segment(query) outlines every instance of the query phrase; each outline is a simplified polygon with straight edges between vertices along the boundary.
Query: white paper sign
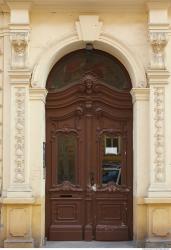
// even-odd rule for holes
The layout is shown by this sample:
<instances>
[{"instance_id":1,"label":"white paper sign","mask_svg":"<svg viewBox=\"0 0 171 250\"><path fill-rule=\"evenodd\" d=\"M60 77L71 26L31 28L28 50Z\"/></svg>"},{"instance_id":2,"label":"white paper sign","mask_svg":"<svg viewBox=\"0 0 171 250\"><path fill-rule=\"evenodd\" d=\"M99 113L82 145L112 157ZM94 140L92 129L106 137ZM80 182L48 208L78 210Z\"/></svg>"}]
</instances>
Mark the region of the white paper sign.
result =
<instances>
[{"instance_id":1,"label":"white paper sign","mask_svg":"<svg viewBox=\"0 0 171 250\"><path fill-rule=\"evenodd\" d=\"M105 150L105 154L117 154L117 147L106 147Z\"/></svg>"}]
</instances>

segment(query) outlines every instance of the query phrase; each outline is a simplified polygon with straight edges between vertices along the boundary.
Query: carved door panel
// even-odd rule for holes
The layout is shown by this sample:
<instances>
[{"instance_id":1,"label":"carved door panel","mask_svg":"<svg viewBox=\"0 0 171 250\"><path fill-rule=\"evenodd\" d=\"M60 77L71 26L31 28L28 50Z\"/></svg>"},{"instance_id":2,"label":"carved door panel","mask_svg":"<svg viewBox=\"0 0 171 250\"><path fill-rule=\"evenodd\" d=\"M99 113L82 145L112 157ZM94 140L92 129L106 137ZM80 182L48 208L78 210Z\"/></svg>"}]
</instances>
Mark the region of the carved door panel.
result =
<instances>
[{"instance_id":1,"label":"carved door panel","mask_svg":"<svg viewBox=\"0 0 171 250\"><path fill-rule=\"evenodd\" d=\"M83 159L85 150L84 137L85 124L82 118L82 110L76 102L74 102L74 95L77 90L70 89L70 90L52 94L48 96L46 108L47 131L46 156L46 162L48 170L47 172L46 197L46 233L50 240L83 240L84 219L85 215L84 210L85 184L85 180L83 177L85 174L85 164Z\"/></svg>"},{"instance_id":2,"label":"carved door panel","mask_svg":"<svg viewBox=\"0 0 171 250\"><path fill-rule=\"evenodd\" d=\"M87 219L85 229L85 239L108 240L130 240L132 237L132 109L131 98L129 94L117 93L116 91L112 90L102 83L98 82L94 79L91 95L89 89L89 99L91 98L89 109L86 114L87 118L87 126L89 133L87 136L88 141L87 144L89 148L89 160L87 166L88 175L87 176L88 185L87 192L87 200L86 204L87 212L86 217Z\"/></svg>"},{"instance_id":3,"label":"carved door panel","mask_svg":"<svg viewBox=\"0 0 171 250\"><path fill-rule=\"evenodd\" d=\"M101 115L98 120L94 121L96 124L96 146L96 162L95 167L96 183L94 195L94 201L96 214L95 217L95 240L127 240L131 239L132 235L132 170L131 158L132 152L131 153L132 142L132 118L127 109L127 114L125 114L123 109L121 115L114 107L107 110L103 105L103 109Z\"/></svg>"},{"instance_id":4,"label":"carved door panel","mask_svg":"<svg viewBox=\"0 0 171 250\"><path fill-rule=\"evenodd\" d=\"M48 169L47 173L46 198L46 233L49 240L90 240L94 239L99 240L129 240L132 236L132 138L132 107L130 103L130 96L126 93L118 93L99 81L93 76L88 74L77 84L65 90L50 94L47 99L46 111L47 129L46 163Z\"/></svg>"},{"instance_id":5,"label":"carved door panel","mask_svg":"<svg viewBox=\"0 0 171 250\"><path fill-rule=\"evenodd\" d=\"M57 64L53 68L49 76L47 84L48 92L46 103L46 237L50 240L132 240L132 100L129 92L131 87L130 83L130 79L126 70L117 59L103 52L96 50L89 51L83 50L79 50L66 56Z\"/></svg>"}]
</instances>

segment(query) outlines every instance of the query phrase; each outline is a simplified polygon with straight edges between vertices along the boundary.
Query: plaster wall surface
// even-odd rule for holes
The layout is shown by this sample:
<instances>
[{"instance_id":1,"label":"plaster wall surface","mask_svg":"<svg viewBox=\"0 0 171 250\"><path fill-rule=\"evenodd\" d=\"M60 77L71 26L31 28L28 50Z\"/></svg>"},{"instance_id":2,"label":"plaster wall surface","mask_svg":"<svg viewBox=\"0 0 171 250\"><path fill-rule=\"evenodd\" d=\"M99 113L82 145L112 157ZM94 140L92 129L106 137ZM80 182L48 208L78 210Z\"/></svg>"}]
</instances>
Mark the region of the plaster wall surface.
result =
<instances>
[{"instance_id":1,"label":"plaster wall surface","mask_svg":"<svg viewBox=\"0 0 171 250\"><path fill-rule=\"evenodd\" d=\"M37 60L46 49L50 46L56 42L62 40L66 36L72 32L76 32L75 23L78 19L79 15L87 15L89 14L82 11L78 12L53 11L34 11L31 15L31 35L30 44L29 61L31 68L37 61ZM149 67L148 66L148 57L147 24L147 13L141 13L138 14L130 12L124 13L116 11L111 11L107 13L93 13L94 15L98 15L100 20L103 24L102 32L106 33L114 37L121 42L128 46L141 61L145 68Z\"/></svg>"}]
</instances>

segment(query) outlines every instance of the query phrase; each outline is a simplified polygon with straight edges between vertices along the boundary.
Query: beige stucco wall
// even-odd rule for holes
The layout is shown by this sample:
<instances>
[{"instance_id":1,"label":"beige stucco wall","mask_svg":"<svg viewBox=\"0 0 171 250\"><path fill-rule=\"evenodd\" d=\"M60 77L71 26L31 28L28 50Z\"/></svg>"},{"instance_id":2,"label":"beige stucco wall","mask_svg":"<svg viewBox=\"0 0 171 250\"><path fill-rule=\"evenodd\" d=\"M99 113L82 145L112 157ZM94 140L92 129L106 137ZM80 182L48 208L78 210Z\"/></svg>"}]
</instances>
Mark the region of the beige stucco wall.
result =
<instances>
[{"instance_id":1,"label":"beige stucco wall","mask_svg":"<svg viewBox=\"0 0 171 250\"><path fill-rule=\"evenodd\" d=\"M54 63L67 53L77 49L85 47L86 40L79 37L75 22L79 20L80 15L90 16L87 22L91 22L92 15L98 16L102 27L97 37L93 40L94 47L108 52L117 57L125 66L130 74L133 84L132 92L134 109L134 129L133 133L134 139L134 162L133 166L134 172L134 239L138 245L155 241L164 242L170 242L171 234L170 230L171 222L171 202L170 198L171 158L170 150L171 146L171 117L170 113L171 99L171 79L164 80L160 74L162 70L157 71L159 81L156 83L163 87L163 81L165 86L164 105L164 131L165 143L164 154L165 160L164 164L166 180L163 184L156 184L155 189L158 197L150 197L148 190L152 182L154 158L153 144L154 126L151 113L155 108L153 93L146 84L154 79L148 76L148 82L145 76L148 72L150 61L150 43L148 37L148 12L146 7L136 10L129 8L115 8L108 10L91 11L79 10L63 10L56 7L35 9L33 5L30 11L30 21L26 19L28 24L22 24L15 23L15 9L10 7L13 12L13 20L10 21L10 12L9 7L6 14L1 15L0 46L0 69L3 69L0 73L0 141L3 134L3 162L2 159L2 142L0 146L0 185L2 193L0 200L2 205L1 215L0 246L39 246L43 245L45 227L44 223L45 211L44 205L45 193L45 181L43 171L43 143L45 139L45 100L46 96L45 83L49 72ZM26 91L24 120L25 124L23 133L25 146L24 156L25 162L23 175L26 180L24 186L25 194L21 186L12 182L13 175L15 176L15 167L13 163L14 155L13 145L16 145L14 139L16 113L14 92L16 87ZM30 35L28 43L27 68L24 63L22 69L14 66L10 76L8 71L11 67L11 62L15 61L12 52L13 45L10 39L11 35L10 31L16 32L15 27L28 31L30 28ZM171 71L171 60L169 55L171 50L171 41L169 41L165 51L167 69ZM163 213L168 219L167 223L162 222ZM3 121L1 113L3 103ZM90 27L85 35L91 32ZM3 86L3 100L1 86ZM22 222L17 218L22 217ZM168 19L171 23L171 15Z\"/></svg>"},{"instance_id":2,"label":"beige stucco wall","mask_svg":"<svg viewBox=\"0 0 171 250\"><path fill-rule=\"evenodd\" d=\"M33 11L31 14L31 30L30 53L30 62L31 68L36 63L39 56L43 54L45 50L55 42L62 39L67 35L72 32L76 31L75 27L75 23L78 19L79 15L86 14L82 11L74 12L69 12L58 10L50 11ZM131 13L127 12L123 14L121 10L115 10L106 13L101 13L95 12L94 15L98 15L101 22L103 22L103 32L104 32L113 36L121 42L128 46L129 49L133 51L135 56L137 56L146 69L148 65L148 52L147 29L147 12L135 13L131 11Z\"/></svg>"}]
</instances>

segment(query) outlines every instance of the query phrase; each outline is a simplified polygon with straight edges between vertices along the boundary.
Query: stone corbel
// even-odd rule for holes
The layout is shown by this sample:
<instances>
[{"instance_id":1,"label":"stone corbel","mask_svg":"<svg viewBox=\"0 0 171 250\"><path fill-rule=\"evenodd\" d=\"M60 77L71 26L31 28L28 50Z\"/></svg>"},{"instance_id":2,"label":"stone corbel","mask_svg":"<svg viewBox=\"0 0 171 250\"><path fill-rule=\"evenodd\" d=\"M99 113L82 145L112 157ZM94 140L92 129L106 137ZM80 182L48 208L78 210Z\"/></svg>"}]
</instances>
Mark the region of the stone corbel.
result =
<instances>
[{"instance_id":1,"label":"stone corbel","mask_svg":"<svg viewBox=\"0 0 171 250\"><path fill-rule=\"evenodd\" d=\"M12 54L11 52L12 57L11 64L13 65L11 65L13 69L22 69L27 68L27 63L28 51L29 33L29 31L23 31L17 32L11 32L10 37L11 42L11 46Z\"/></svg>"},{"instance_id":2,"label":"stone corbel","mask_svg":"<svg viewBox=\"0 0 171 250\"><path fill-rule=\"evenodd\" d=\"M162 32L156 31L150 31L149 36L150 44L151 42L152 53L150 65L151 70L152 69L166 69L165 58L165 48L168 42L168 36L167 32L161 31Z\"/></svg>"}]
</instances>

